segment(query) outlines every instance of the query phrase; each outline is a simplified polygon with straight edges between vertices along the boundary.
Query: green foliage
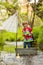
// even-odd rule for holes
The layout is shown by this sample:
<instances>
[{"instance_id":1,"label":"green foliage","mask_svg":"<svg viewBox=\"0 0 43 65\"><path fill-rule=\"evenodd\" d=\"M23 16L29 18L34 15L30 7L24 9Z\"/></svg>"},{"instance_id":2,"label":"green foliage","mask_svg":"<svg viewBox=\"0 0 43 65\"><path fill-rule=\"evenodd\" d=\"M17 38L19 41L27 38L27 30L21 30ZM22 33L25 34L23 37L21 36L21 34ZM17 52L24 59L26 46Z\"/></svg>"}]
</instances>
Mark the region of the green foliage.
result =
<instances>
[{"instance_id":1,"label":"green foliage","mask_svg":"<svg viewBox=\"0 0 43 65\"><path fill-rule=\"evenodd\" d=\"M21 22L24 21L28 20L27 19L27 12L22 12L24 13L20 13L20 18L22 19Z\"/></svg>"},{"instance_id":2,"label":"green foliage","mask_svg":"<svg viewBox=\"0 0 43 65\"><path fill-rule=\"evenodd\" d=\"M43 26L39 26L41 27L34 27L33 30L33 35L35 42L34 42L38 47L40 50L42 50L43 48ZM40 46L38 46L38 45L39 45Z\"/></svg>"},{"instance_id":3,"label":"green foliage","mask_svg":"<svg viewBox=\"0 0 43 65\"><path fill-rule=\"evenodd\" d=\"M23 41L22 31L22 27L19 27L18 29L18 33L17 40L19 41Z\"/></svg>"},{"instance_id":4,"label":"green foliage","mask_svg":"<svg viewBox=\"0 0 43 65\"><path fill-rule=\"evenodd\" d=\"M3 35L1 31L0 33L0 45L4 45L3 44L5 40L3 37Z\"/></svg>"},{"instance_id":5,"label":"green foliage","mask_svg":"<svg viewBox=\"0 0 43 65\"><path fill-rule=\"evenodd\" d=\"M38 27L39 28L35 27L33 29L33 35L35 39L37 39L39 35L40 31L40 28Z\"/></svg>"},{"instance_id":6,"label":"green foliage","mask_svg":"<svg viewBox=\"0 0 43 65\"><path fill-rule=\"evenodd\" d=\"M38 37L37 42L39 45L40 50L42 50L43 52L43 26L40 27L40 32Z\"/></svg>"},{"instance_id":7,"label":"green foliage","mask_svg":"<svg viewBox=\"0 0 43 65\"><path fill-rule=\"evenodd\" d=\"M12 53L13 52L15 52L15 46L13 45L5 45L3 49L4 51Z\"/></svg>"},{"instance_id":8,"label":"green foliage","mask_svg":"<svg viewBox=\"0 0 43 65\"><path fill-rule=\"evenodd\" d=\"M13 0L13 3L15 3L19 0Z\"/></svg>"},{"instance_id":9,"label":"green foliage","mask_svg":"<svg viewBox=\"0 0 43 65\"><path fill-rule=\"evenodd\" d=\"M43 21L43 0L39 0L39 2L36 7L36 13Z\"/></svg>"},{"instance_id":10,"label":"green foliage","mask_svg":"<svg viewBox=\"0 0 43 65\"><path fill-rule=\"evenodd\" d=\"M40 29L40 27L42 23L42 22L41 18L36 15L35 14L34 25L33 27L37 27L35 28L39 27Z\"/></svg>"},{"instance_id":11,"label":"green foliage","mask_svg":"<svg viewBox=\"0 0 43 65\"><path fill-rule=\"evenodd\" d=\"M12 33L7 31L3 31L0 35L0 41L2 44L3 40L8 41L12 41L10 42L16 41L16 33ZM22 29L23 28L19 27L17 35L17 39L18 41L22 41L23 40L22 33ZM1 38L2 38L2 39L1 40Z\"/></svg>"},{"instance_id":12,"label":"green foliage","mask_svg":"<svg viewBox=\"0 0 43 65\"><path fill-rule=\"evenodd\" d=\"M1 31L0 32L0 49L2 50L5 43L5 39Z\"/></svg>"},{"instance_id":13,"label":"green foliage","mask_svg":"<svg viewBox=\"0 0 43 65\"><path fill-rule=\"evenodd\" d=\"M15 33L7 32L8 31L4 32L5 36L5 40L8 41L12 41L12 42L16 40L16 34Z\"/></svg>"},{"instance_id":14,"label":"green foliage","mask_svg":"<svg viewBox=\"0 0 43 65\"><path fill-rule=\"evenodd\" d=\"M0 2L0 5L4 5L7 9L9 7L10 8L14 8L14 5L10 4L7 2Z\"/></svg>"},{"instance_id":15,"label":"green foliage","mask_svg":"<svg viewBox=\"0 0 43 65\"><path fill-rule=\"evenodd\" d=\"M42 44L43 42L43 26L41 26L40 29L40 31L37 42Z\"/></svg>"},{"instance_id":16,"label":"green foliage","mask_svg":"<svg viewBox=\"0 0 43 65\"><path fill-rule=\"evenodd\" d=\"M10 4L7 2L0 2L0 5L5 7L7 11L8 11L13 14L15 13L18 8L19 8L18 3L16 5L12 4ZM15 2L18 0L14 1Z\"/></svg>"}]
</instances>

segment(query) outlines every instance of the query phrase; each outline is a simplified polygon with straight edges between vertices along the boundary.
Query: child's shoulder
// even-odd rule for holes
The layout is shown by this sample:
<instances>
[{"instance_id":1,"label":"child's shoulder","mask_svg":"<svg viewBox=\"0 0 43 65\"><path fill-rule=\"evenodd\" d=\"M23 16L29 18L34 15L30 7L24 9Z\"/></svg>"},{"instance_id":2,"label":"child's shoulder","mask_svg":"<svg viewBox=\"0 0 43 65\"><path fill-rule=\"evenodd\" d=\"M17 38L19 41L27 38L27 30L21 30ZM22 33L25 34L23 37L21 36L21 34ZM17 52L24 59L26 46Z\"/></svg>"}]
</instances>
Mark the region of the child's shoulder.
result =
<instances>
[{"instance_id":1,"label":"child's shoulder","mask_svg":"<svg viewBox=\"0 0 43 65\"><path fill-rule=\"evenodd\" d=\"M30 31L32 31L32 29L29 25L27 29Z\"/></svg>"}]
</instances>

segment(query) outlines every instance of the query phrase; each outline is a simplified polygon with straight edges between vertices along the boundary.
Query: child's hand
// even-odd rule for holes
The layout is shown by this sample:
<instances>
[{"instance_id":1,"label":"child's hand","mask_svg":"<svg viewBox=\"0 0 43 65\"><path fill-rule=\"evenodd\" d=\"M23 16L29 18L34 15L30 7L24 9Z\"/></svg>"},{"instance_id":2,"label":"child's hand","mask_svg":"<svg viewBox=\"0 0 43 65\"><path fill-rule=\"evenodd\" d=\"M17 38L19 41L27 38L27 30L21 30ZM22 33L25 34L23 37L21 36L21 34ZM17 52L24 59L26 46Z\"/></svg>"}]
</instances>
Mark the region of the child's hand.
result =
<instances>
[{"instance_id":1,"label":"child's hand","mask_svg":"<svg viewBox=\"0 0 43 65\"><path fill-rule=\"evenodd\" d=\"M31 34L28 35L31 36Z\"/></svg>"},{"instance_id":2,"label":"child's hand","mask_svg":"<svg viewBox=\"0 0 43 65\"><path fill-rule=\"evenodd\" d=\"M29 35L31 33L27 30L26 29L26 34Z\"/></svg>"}]
</instances>

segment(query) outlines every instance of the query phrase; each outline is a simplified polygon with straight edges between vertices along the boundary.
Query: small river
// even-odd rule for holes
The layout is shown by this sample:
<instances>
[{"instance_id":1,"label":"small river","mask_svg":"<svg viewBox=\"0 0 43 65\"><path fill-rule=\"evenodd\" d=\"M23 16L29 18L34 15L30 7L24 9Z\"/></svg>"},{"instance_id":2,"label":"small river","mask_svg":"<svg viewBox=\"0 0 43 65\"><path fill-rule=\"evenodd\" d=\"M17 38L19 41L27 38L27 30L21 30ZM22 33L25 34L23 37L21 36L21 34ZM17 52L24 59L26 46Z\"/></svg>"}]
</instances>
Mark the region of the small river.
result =
<instances>
[{"instance_id":1,"label":"small river","mask_svg":"<svg viewBox=\"0 0 43 65\"><path fill-rule=\"evenodd\" d=\"M43 52L39 51L37 52L39 53L35 56L23 56L19 58L17 58L15 53L8 53L4 51L1 52L0 61L0 65L43 65Z\"/></svg>"}]
</instances>

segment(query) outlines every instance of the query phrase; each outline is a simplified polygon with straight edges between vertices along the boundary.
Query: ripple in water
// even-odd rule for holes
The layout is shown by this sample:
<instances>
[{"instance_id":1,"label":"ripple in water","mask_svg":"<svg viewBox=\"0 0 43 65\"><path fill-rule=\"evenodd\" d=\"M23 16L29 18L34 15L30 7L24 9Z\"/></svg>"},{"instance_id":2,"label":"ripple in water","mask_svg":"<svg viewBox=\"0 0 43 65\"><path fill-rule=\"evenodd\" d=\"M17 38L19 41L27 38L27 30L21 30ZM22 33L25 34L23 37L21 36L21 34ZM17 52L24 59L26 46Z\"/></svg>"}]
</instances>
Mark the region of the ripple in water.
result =
<instances>
[{"instance_id":1,"label":"ripple in water","mask_svg":"<svg viewBox=\"0 0 43 65\"><path fill-rule=\"evenodd\" d=\"M12 54L8 53L1 53L1 57L3 61L1 62L2 64L0 64L1 65L5 65L5 64L10 65L43 65L43 52L40 52L39 54L39 51L37 56L25 56L18 58L17 58L15 53L10 53ZM3 63L4 63L4 64L3 64Z\"/></svg>"}]
</instances>

